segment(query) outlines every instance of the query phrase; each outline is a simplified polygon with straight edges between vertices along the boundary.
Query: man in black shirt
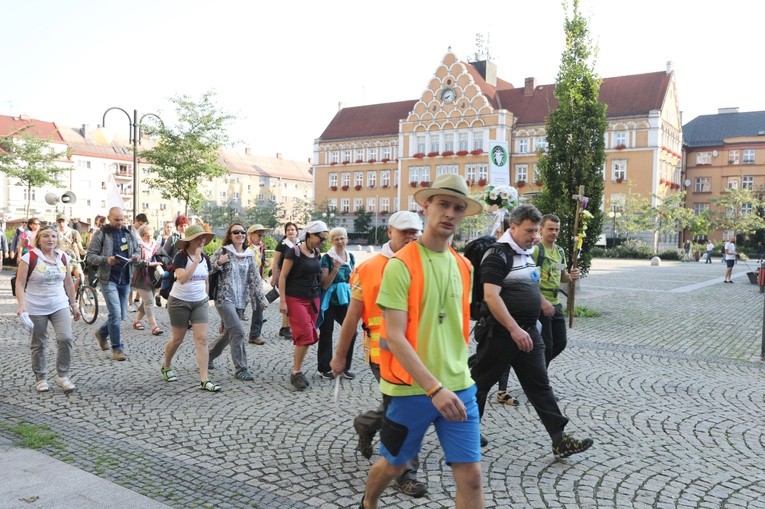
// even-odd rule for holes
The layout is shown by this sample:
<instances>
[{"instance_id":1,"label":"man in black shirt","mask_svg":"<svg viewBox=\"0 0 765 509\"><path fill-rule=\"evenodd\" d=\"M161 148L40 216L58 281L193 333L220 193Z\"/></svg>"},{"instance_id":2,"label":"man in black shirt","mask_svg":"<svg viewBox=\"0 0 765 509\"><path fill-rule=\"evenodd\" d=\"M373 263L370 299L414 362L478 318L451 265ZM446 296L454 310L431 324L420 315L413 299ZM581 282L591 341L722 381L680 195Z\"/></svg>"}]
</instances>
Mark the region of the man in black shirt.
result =
<instances>
[{"instance_id":1,"label":"man in black shirt","mask_svg":"<svg viewBox=\"0 0 765 509\"><path fill-rule=\"evenodd\" d=\"M545 348L537 322L541 307L540 276L533 259L534 243L539 233L542 214L532 205L520 205L513 210L509 218L509 226L498 242L497 248L488 252L480 265L480 276L484 289L484 299L490 314L482 318L476 328L475 336L479 343L471 375L476 382L479 411L482 417L488 392L499 379L507 364L511 364L527 397L534 407L551 437L555 456L563 458L588 449L594 442L590 439L579 440L563 433L568 420L560 411L549 383L544 354Z\"/></svg>"}]
</instances>

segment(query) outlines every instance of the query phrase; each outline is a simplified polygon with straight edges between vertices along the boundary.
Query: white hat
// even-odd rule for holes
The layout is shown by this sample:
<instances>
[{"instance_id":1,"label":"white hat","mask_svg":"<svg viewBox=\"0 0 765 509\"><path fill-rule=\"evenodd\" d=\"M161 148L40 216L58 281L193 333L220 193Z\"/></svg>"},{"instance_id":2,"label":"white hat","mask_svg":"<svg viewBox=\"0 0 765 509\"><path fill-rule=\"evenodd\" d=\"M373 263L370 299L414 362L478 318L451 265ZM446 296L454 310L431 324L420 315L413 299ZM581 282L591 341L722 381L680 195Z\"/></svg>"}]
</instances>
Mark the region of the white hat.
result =
<instances>
[{"instance_id":1,"label":"white hat","mask_svg":"<svg viewBox=\"0 0 765 509\"><path fill-rule=\"evenodd\" d=\"M302 233L301 238L305 240L308 234L314 234L324 232L328 232L327 224L320 220L315 220L317 221L312 221L308 223Z\"/></svg>"},{"instance_id":2,"label":"white hat","mask_svg":"<svg viewBox=\"0 0 765 509\"><path fill-rule=\"evenodd\" d=\"M423 229L421 220L417 214L409 211L398 211L390 216L388 222L388 226L399 230L409 230L411 229L419 231Z\"/></svg>"}]
</instances>

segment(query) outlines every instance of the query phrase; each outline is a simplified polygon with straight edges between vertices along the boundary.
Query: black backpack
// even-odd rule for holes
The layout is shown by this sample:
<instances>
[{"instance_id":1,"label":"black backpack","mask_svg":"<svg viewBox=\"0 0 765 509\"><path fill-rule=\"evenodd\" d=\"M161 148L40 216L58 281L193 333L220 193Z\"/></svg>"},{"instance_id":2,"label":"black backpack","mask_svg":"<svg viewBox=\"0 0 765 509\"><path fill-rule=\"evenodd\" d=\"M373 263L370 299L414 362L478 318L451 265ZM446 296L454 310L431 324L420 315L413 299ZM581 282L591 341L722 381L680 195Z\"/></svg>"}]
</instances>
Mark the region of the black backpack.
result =
<instances>
[{"instance_id":1,"label":"black backpack","mask_svg":"<svg viewBox=\"0 0 765 509\"><path fill-rule=\"evenodd\" d=\"M471 263L474 269L470 310L471 320L477 321L489 314L489 311L484 302L484 294L483 285L481 282L481 263L486 256L495 249L500 250L500 254L507 260L508 266L508 271L512 269L514 257L514 253L507 243L497 243L497 239L492 235L486 235L473 240L466 245L463 254ZM540 242L538 255L535 263L538 267L543 263L545 256L544 246Z\"/></svg>"},{"instance_id":2,"label":"black backpack","mask_svg":"<svg viewBox=\"0 0 765 509\"><path fill-rule=\"evenodd\" d=\"M161 287L159 293L161 297L167 300L168 299L176 278L174 274L175 270L174 264L170 264L166 273L167 277L163 276ZM208 281L209 291L210 295L217 294L217 286L218 278L216 277L214 282L212 281ZM187 255L184 251L179 251L176 257L183 265L185 267L188 259ZM202 257L206 262L209 275L212 267L209 259L206 254L202 253ZM214 300L215 296L211 296L209 300Z\"/></svg>"}]
</instances>

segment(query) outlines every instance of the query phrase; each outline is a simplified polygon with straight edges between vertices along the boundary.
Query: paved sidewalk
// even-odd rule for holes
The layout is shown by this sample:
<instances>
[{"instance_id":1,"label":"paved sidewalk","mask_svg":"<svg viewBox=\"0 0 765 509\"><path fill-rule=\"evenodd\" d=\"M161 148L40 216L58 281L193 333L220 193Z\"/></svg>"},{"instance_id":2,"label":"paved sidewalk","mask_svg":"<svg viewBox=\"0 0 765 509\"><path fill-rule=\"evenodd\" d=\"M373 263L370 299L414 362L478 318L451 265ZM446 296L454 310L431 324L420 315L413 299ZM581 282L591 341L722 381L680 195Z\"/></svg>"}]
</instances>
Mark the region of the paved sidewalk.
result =
<instances>
[{"instance_id":1,"label":"paved sidewalk","mask_svg":"<svg viewBox=\"0 0 765 509\"><path fill-rule=\"evenodd\" d=\"M490 403L481 427L490 440L482 464L487 508L529 507L604 508L765 508L764 467L765 368L760 360L763 296L748 282L743 265L734 268L734 285L722 285L722 263L666 263L651 268L646 261L598 260L577 291L577 304L602 312L601 318L576 319L566 351L551 364L551 379L573 434L593 436L596 445L588 452L555 462L544 429L512 377L511 390L522 402L517 409ZM128 362L117 363L98 349L93 335L96 325L76 324L71 377L79 389L67 397L55 386L50 393L38 394L33 389L28 336L20 329L8 283L9 273L0 274L0 365L5 387L0 397L0 427L22 421L47 426L58 435L60 446L31 451L6 445L16 437L0 428L0 508L190 507L325 508L357 508L370 462L354 452L356 437L350 422L358 412L376 404L379 396L358 344L354 366L358 379L343 382L339 406L332 403L333 384L315 377L315 347L305 361L312 388L299 394L293 391L287 378L292 356L292 344L277 337L279 318L275 304L268 309L264 346L246 345L255 382L234 380L231 359L221 357L211 377L224 387L219 395L198 391L191 339L180 348L175 365L180 382L162 383L158 365L167 335L157 338L123 324ZM423 442L421 475L431 490L426 498L414 500L389 489L383 497L383 508L453 508L454 485L433 432ZM169 331L166 311L157 309L161 326ZM211 307L211 330L217 330L218 318ZM55 347L49 347L49 367L54 363Z\"/></svg>"}]
</instances>

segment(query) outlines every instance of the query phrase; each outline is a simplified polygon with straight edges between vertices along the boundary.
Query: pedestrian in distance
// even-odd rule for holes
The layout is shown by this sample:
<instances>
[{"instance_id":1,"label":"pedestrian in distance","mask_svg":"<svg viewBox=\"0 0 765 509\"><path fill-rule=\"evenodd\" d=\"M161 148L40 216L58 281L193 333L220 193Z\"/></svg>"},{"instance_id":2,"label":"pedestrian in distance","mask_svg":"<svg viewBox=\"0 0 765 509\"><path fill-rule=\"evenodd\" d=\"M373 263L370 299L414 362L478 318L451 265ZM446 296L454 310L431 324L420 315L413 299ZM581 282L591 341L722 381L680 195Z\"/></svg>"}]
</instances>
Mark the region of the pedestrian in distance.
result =
<instances>
[{"instance_id":1,"label":"pedestrian in distance","mask_svg":"<svg viewBox=\"0 0 765 509\"><path fill-rule=\"evenodd\" d=\"M62 213L57 215L56 222L56 229L59 235L59 242L60 246L67 254L71 258L72 272L74 279L75 292L77 292L82 281L83 273L80 260L84 259L86 251L82 244L82 239L80 233L76 230L67 225L68 216Z\"/></svg>"},{"instance_id":2,"label":"pedestrian in distance","mask_svg":"<svg viewBox=\"0 0 765 509\"><path fill-rule=\"evenodd\" d=\"M288 221L285 225L285 236L277 245L274 252L272 263L272 274L270 283L272 287L278 287L280 273L282 268L285 252L293 248L299 243L298 234L298 228L296 224ZM281 327L279 331L279 336L288 340L292 340L292 334L289 325L289 321L287 315L283 313Z\"/></svg>"},{"instance_id":3,"label":"pedestrian in distance","mask_svg":"<svg viewBox=\"0 0 765 509\"><path fill-rule=\"evenodd\" d=\"M262 286L263 265L265 258L265 247L263 243L263 235L271 231L271 228L266 228L261 224L257 224L250 226L247 230L247 250L251 253L257 269L259 290L262 295L263 291ZM251 300L252 308L248 341L250 344L261 345L265 344L265 340L262 336L262 329L265 321L263 315L266 306L269 303L264 299Z\"/></svg>"},{"instance_id":4,"label":"pedestrian in distance","mask_svg":"<svg viewBox=\"0 0 765 509\"><path fill-rule=\"evenodd\" d=\"M154 227L144 223L138 230L139 259L134 271L134 275L131 281L131 287L137 294L140 300L132 327L137 330L146 330L141 320L145 317L151 329L151 334L155 336L165 333L158 325L154 313L154 306L153 297L156 290L154 283L156 279L156 270L162 265L158 256L160 245L154 238Z\"/></svg>"},{"instance_id":5,"label":"pedestrian in distance","mask_svg":"<svg viewBox=\"0 0 765 509\"><path fill-rule=\"evenodd\" d=\"M381 391L385 396L385 416L381 431L380 458L371 466L360 508L375 509L385 488L408 468L408 464L420 450L424 434L433 424L444 453L444 461L451 467L456 486L455 506L462 509L484 508L484 499L481 479L479 418L475 395L476 390L467 365L469 340L471 263L448 244L465 216L475 215L483 210L481 203L470 198L465 180L457 174L445 174L437 177L430 187L418 190L413 197L423 209L425 220L424 234L417 242L411 242L396 252L385 267L377 303L383 312L380 346Z\"/></svg>"},{"instance_id":6,"label":"pedestrian in distance","mask_svg":"<svg viewBox=\"0 0 765 509\"><path fill-rule=\"evenodd\" d=\"M230 345L231 357L235 368L234 377L240 380L252 381L253 377L248 367L244 328L241 318L248 303L252 303L253 309L264 309L267 305L262 286L262 279L259 273L257 261L252 251L247 248L245 227L238 223L229 226L224 237L222 247L215 252L211 258L212 274L219 273L215 301L215 306L223 325L223 332L209 345L209 359L208 368L212 368L214 360L222 353L226 346Z\"/></svg>"},{"instance_id":7,"label":"pedestrian in distance","mask_svg":"<svg viewBox=\"0 0 765 509\"><path fill-rule=\"evenodd\" d=\"M710 265L712 262L712 256L714 248L714 243L710 240L708 240L706 247L706 257L705 264L709 263Z\"/></svg>"},{"instance_id":8,"label":"pedestrian in distance","mask_svg":"<svg viewBox=\"0 0 765 509\"><path fill-rule=\"evenodd\" d=\"M326 379L334 379L330 366L335 321L341 326L347 313L351 295L350 276L355 267L355 257L346 248L348 239L346 228L336 227L329 232L329 237L332 247L321 257L321 281L322 293L319 317L317 323L319 330L319 338L317 350L317 373L319 377ZM355 378L355 374L350 370L353 356L353 348L356 340L354 334L347 350L345 367L340 375L347 379L351 380Z\"/></svg>"},{"instance_id":9,"label":"pedestrian in distance","mask_svg":"<svg viewBox=\"0 0 765 509\"><path fill-rule=\"evenodd\" d=\"M328 229L324 221L311 221L306 226L302 243L286 251L279 279L279 287L281 294L279 306L280 312L288 316L294 345L293 365L290 374L290 382L296 390L301 391L309 387L310 383L302 371L302 365L310 345L315 344L319 339L316 324L319 312L321 287L320 282L321 269L320 262L320 247L328 238Z\"/></svg>"},{"instance_id":10,"label":"pedestrian in distance","mask_svg":"<svg viewBox=\"0 0 765 509\"><path fill-rule=\"evenodd\" d=\"M46 350L48 335L48 322L53 326L57 342L56 371L55 383L67 393L74 391L77 387L68 379L73 346L72 319L78 320L80 315L76 302L70 259L59 247L59 235L53 228L46 228L37 233L30 251L22 256L19 260L16 283L17 313L23 320L27 315L32 324L31 341L32 367L35 377L35 388L39 393L51 390L47 381Z\"/></svg>"},{"instance_id":11,"label":"pedestrian in distance","mask_svg":"<svg viewBox=\"0 0 765 509\"><path fill-rule=\"evenodd\" d=\"M568 420L560 411L548 379L545 357L545 346L537 323L541 309L540 275L533 259L534 246L542 216L534 206L525 204L512 209L509 219L509 227L498 241L499 248L488 253L480 265L480 276L484 291L484 298L489 314L481 319L474 330L478 344L475 361L470 371L477 386L477 400L481 415L483 415L488 392L510 363L526 395L539 416L551 439L553 452L556 457L565 457L587 450L594 442L588 438L580 440L563 433Z\"/></svg>"},{"instance_id":12,"label":"pedestrian in distance","mask_svg":"<svg viewBox=\"0 0 765 509\"><path fill-rule=\"evenodd\" d=\"M88 248L86 259L88 264L98 267L97 274L101 291L107 306L108 316L103 325L94 332L101 350L112 349L112 358L117 361L123 361L127 359L121 337L120 323L127 317L129 292L135 266L139 257L138 247L134 237L124 225L125 220L124 211L119 207L114 207L109 210L106 224L94 234Z\"/></svg>"},{"instance_id":13,"label":"pedestrian in distance","mask_svg":"<svg viewBox=\"0 0 765 509\"><path fill-rule=\"evenodd\" d=\"M4 232L5 230L4 227L1 233L0 231L0 272L3 267L3 261L9 259L10 254L9 243L7 238Z\"/></svg>"},{"instance_id":14,"label":"pedestrian in distance","mask_svg":"<svg viewBox=\"0 0 765 509\"><path fill-rule=\"evenodd\" d=\"M148 218L145 213L140 213L135 216L133 224L128 227L137 244L140 242L141 238L139 232L141 226L148 224ZM138 310L140 299L138 292L134 289L131 288L131 294L129 299L130 305L129 311L133 312Z\"/></svg>"},{"instance_id":15,"label":"pedestrian in distance","mask_svg":"<svg viewBox=\"0 0 765 509\"><path fill-rule=\"evenodd\" d=\"M368 364L378 384L380 380L380 332L382 325L382 311L376 303L384 269L391 257L411 241L416 240L422 229L422 222L417 214L409 211L400 211L389 216L387 233L390 240L383 245L380 252L356 267L351 276L351 298L347 313L342 325L338 343L330 365L334 376L339 376L346 370L347 356L355 340L358 323L362 321L365 360ZM385 409L382 400L378 407L358 415L354 420L354 428L358 435L358 444L356 448L365 458L370 459L373 454L372 440L382 427ZM406 470L394 482L394 486L399 492L417 498L427 495L427 486L415 476L419 467L419 456L415 455L407 466Z\"/></svg>"},{"instance_id":16,"label":"pedestrian in distance","mask_svg":"<svg viewBox=\"0 0 765 509\"><path fill-rule=\"evenodd\" d=\"M733 283L732 278L732 272L737 256L735 241L735 237L732 233L728 238L728 242L724 244L724 258L726 265L723 283Z\"/></svg>"},{"instance_id":17,"label":"pedestrian in distance","mask_svg":"<svg viewBox=\"0 0 765 509\"><path fill-rule=\"evenodd\" d=\"M170 291L167 308L171 326L171 337L165 346L161 372L164 380L168 382L176 382L178 378L172 367L173 358L184 339L190 324L195 346L195 356L199 372L199 390L217 392L222 388L208 379L208 368L209 356L207 343L209 316L208 305L210 261L202 250L213 239L213 234L197 224L185 229L184 237L176 242L177 252L172 262L175 281Z\"/></svg>"},{"instance_id":18,"label":"pedestrian in distance","mask_svg":"<svg viewBox=\"0 0 765 509\"><path fill-rule=\"evenodd\" d=\"M34 239L37 232L41 228L41 223L39 219L34 216L27 221L27 229L20 234L17 249L17 259L20 259L22 255L26 254L30 248L34 245Z\"/></svg>"}]
</instances>

